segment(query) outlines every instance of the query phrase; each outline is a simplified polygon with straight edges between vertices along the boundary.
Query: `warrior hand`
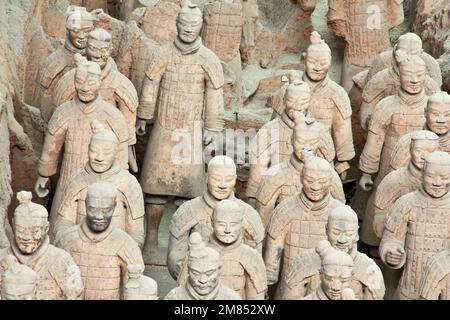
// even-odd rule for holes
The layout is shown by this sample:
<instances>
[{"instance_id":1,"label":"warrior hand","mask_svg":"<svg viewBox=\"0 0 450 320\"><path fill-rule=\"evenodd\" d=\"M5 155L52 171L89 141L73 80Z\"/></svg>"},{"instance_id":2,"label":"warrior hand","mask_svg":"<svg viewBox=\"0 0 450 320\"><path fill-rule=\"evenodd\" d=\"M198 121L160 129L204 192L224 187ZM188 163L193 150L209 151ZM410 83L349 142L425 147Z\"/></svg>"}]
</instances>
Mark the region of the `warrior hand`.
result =
<instances>
[{"instance_id":1,"label":"warrior hand","mask_svg":"<svg viewBox=\"0 0 450 320\"><path fill-rule=\"evenodd\" d=\"M359 185L362 189L362 190L367 192L372 190L373 182L371 175L364 172L360 179L359 184Z\"/></svg>"},{"instance_id":2,"label":"warrior hand","mask_svg":"<svg viewBox=\"0 0 450 320\"><path fill-rule=\"evenodd\" d=\"M50 178L46 177L39 176L35 186L35 191L38 196L38 197L43 198L47 196L49 192L49 189L47 188L47 184Z\"/></svg>"},{"instance_id":3,"label":"warrior hand","mask_svg":"<svg viewBox=\"0 0 450 320\"><path fill-rule=\"evenodd\" d=\"M373 229L378 238L382 238L384 230L385 218L386 216L383 214L376 214L374 217L373 225Z\"/></svg>"},{"instance_id":4,"label":"warrior hand","mask_svg":"<svg viewBox=\"0 0 450 320\"><path fill-rule=\"evenodd\" d=\"M139 136L145 135L146 131L146 120L140 119L138 119L136 123L136 134Z\"/></svg>"},{"instance_id":5,"label":"warrior hand","mask_svg":"<svg viewBox=\"0 0 450 320\"><path fill-rule=\"evenodd\" d=\"M404 249L401 247L400 246L393 248L389 249L386 255L386 262L390 265L394 266L398 266L400 264L405 253Z\"/></svg>"},{"instance_id":6,"label":"warrior hand","mask_svg":"<svg viewBox=\"0 0 450 320\"><path fill-rule=\"evenodd\" d=\"M350 168L350 167L349 163L346 161L340 162L342 161L336 161L335 168L336 171L339 175L341 179L341 181L345 181L347 177L348 172Z\"/></svg>"},{"instance_id":7,"label":"warrior hand","mask_svg":"<svg viewBox=\"0 0 450 320\"><path fill-rule=\"evenodd\" d=\"M132 172L137 173L138 171L138 169L136 157L134 150L134 146L129 146L128 149L128 161L130 169Z\"/></svg>"}]
</instances>

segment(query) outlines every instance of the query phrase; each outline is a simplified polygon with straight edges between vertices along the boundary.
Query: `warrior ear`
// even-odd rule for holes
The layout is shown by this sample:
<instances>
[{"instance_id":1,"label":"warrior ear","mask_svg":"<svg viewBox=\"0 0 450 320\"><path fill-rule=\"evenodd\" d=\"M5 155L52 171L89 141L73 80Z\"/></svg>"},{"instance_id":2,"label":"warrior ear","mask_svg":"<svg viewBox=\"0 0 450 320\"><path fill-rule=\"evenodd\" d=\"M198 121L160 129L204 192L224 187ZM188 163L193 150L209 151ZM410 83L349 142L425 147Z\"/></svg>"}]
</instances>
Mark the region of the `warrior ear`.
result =
<instances>
[{"instance_id":1,"label":"warrior ear","mask_svg":"<svg viewBox=\"0 0 450 320\"><path fill-rule=\"evenodd\" d=\"M22 192L18 192L16 196L20 204L27 204L31 203L32 197L32 193L27 191L20 191Z\"/></svg>"},{"instance_id":2,"label":"warrior ear","mask_svg":"<svg viewBox=\"0 0 450 320\"><path fill-rule=\"evenodd\" d=\"M395 52L395 57L399 64L400 63L401 63L407 60L408 58L408 54L404 51L400 49L396 51Z\"/></svg>"}]
</instances>

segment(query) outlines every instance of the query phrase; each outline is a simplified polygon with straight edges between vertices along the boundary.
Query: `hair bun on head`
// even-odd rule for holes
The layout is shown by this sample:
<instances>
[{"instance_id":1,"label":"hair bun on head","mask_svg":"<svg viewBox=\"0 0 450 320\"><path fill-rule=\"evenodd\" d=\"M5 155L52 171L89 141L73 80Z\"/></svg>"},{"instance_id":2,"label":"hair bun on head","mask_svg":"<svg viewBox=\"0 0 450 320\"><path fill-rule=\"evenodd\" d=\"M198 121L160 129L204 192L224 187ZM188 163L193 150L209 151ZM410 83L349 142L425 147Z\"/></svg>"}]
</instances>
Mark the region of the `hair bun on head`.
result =
<instances>
[{"instance_id":1,"label":"hair bun on head","mask_svg":"<svg viewBox=\"0 0 450 320\"><path fill-rule=\"evenodd\" d=\"M322 259L329 253L333 251L334 250L329 241L325 240L321 240L323 241L319 241L316 247L316 251Z\"/></svg>"},{"instance_id":2,"label":"hair bun on head","mask_svg":"<svg viewBox=\"0 0 450 320\"><path fill-rule=\"evenodd\" d=\"M32 193L28 191L22 191L18 192L16 197L20 204L30 204L32 199Z\"/></svg>"},{"instance_id":3,"label":"hair bun on head","mask_svg":"<svg viewBox=\"0 0 450 320\"><path fill-rule=\"evenodd\" d=\"M310 36L310 40L312 44L319 44L323 42L321 41L323 41L321 36L317 31L313 31Z\"/></svg>"},{"instance_id":4,"label":"hair bun on head","mask_svg":"<svg viewBox=\"0 0 450 320\"><path fill-rule=\"evenodd\" d=\"M105 129L104 125L99 121L100 120L95 119L91 122L91 126L92 132L95 134L104 131Z\"/></svg>"}]
</instances>

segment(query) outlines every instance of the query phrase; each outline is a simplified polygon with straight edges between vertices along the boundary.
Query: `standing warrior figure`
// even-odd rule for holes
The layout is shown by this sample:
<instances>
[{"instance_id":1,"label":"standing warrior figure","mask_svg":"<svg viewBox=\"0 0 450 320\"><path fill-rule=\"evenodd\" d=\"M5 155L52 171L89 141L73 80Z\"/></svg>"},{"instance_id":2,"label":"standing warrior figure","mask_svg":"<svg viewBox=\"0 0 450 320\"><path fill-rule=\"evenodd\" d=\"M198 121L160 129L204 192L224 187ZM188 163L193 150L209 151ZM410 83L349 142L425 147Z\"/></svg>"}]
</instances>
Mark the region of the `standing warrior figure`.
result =
<instances>
[{"instance_id":1,"label":"standing warrior figure","mask_svg":"<svg viewBox=\"0 0 450 320\"><path fill-rule=\"evenodd\" d=\"M69 253L54 246L49 243L48 230L49 224L47 210L41 205L31 202L32 197L31 192L19 192L17 195L20 205L15 209L13 222L14 232L14 239L9 248L0 251L0 260L7 255L13 255L19 263L23 264L34 270L37 274L37 287L36 298L39 300L70 300L81 299L84 288L79 269L72 258ZM0 269L0 274L3 273Z\"/></svg>"},{"instance_id":2,"label":"standing warrior figure","mask_svg":"<svg viewBox=\"0 0 450 320\"><path fill-rule=\"evenodd\" d=\"M324 240L319 242L315 250L320 258L320 283L315 291L301 300L356 300L355 295L351 287L355 272L354 269L354 261L350 255L343 251L334 249L328 241Z\"/></svg>"},{"instance_id":3,"label":"standing warrior figure","mask_svg":"<svg viewBox=\"0 0 450 320\"><path fill-rule=\"evenodd\" d=\"M239 205L234 200L222 200L215 206L212 218L213 229L214 231L209 240L208 246L213 249L219 252L221 261L220 278L225 285L231 288L239 294L243 300L264 300L267 289L266 271L263 259L260 252L244 244L242 240L243 230L243 214ZM185 282L188 277L186 260L177 282L181 284Z\"/></svg>"},{"instance_id":4,"label":"standing warrior figure","mask_svg":"<svg viewBox=\"0 0 450 320\"><path fill-rule=\"evenodd\" d=\"M86 217L85 205L88 187L93 183L105 181L114 185L117 189L117 204L113 213L112 224L116 227L126 232L136 241L140 248L143 247L145 235L144 226L144 201L141 188L136 178L126 170L121 167L117 159L117 155L119 143L114 132L105 129L99 121L95 120L92 123L92 128L93 134L90 141L88 154L89 160L83 169L72 176L70 181L64 191L60 203L53 203L52 210L56 217L55 225L50 228L54 236L63 232L74 225L81 223L81 220Z\"/></svg>"},{"instance_id":5,"label":"standing warrior figure","mask_svg":"<svg viewBox=\"0 0 450 320\"><path fill-rule=\"evenodd\" d=\"M316 157L311 157L304 165L302 173L302 188L301 193L290 197L275 208L268 226L264 258L267 270L267 277L269 285L275 284L286 277L288 268L299 252L312 248L321 240L327 239L326 230L325 226L328 219L329 212L335 208L344 204L332 198L330 193L332 176L332 167L326 160Z\"/></svg>"},{"instance_id":6,"label":"standing warrior figure","mask_svg":"<svg viewBox=\"0 0 450 320\"><path fill-rule=\"evenodd\" d=\"M234 196L234 188L237 178L235 162L230 158L226 156L215 156L208 164L207 178L206 182L207 186L206 190L203 195L182 204L174 214L169 227L169 245L167 254L168 266L169 271L173 278L177 280L188 249L187 243L190 234L195 231L199 232L203 239L207 240L213 232L212 217L214 209L218 202L222 200L229 199L235 201L240 207L243 214L243 242L261 253L265 230L261 220L257 212L249 205Z\"/></svg>"},{"instance_id":7,"label":"standing warrior figure","mask_svg":"<svg viewBox=\"0 0 450 320\"><path fill-rule=\"evenodd\" d=\"M140 183L146 196L147 234L144 250L146 261L151 253L156 251L158 229L168 196L174 196L181 200L190 199L201 195L204 190L205 166L203 160L203 145L214 145L224 126L223 112L224 112L222 87L224 83L221 62L214 53L203 45L200 35L203 20L201 10L193 3L187 3L181 10L177 19L178 36L175 41L162 47L148 67L144 80L140 104L138 109L137 134L144 134L147 120L153 120L157 110L157 117L147 146ZM180 160L180 150L183 155Z\"/></svg>"},{"instance_id":8,"label":"standing warrior figure","mask_svg":"<svg viewBox=\"0 0 450 320\"><path fill-rule=\"evenodd\" d=\"M376 106L369 125L369 130L367 140L360 158L359 167L363 173L359 182L361 188L365 191L370 191L373 185L372 174L378 173L374 186L378 185L389 171L389 167L392 151L398 141L403 135L413 131L422 129L425 122L425 109L428 101L428 97L424 91L424 83L426 75L426 66L423 60L417 56L408 56L402 53L403 56L400 63L400 75L401 87L396 95L387 97L379 102Z\"/></svg>"},{"instance_id":9,"label":"standing warrior figure","mask_svg":"<svg viewBox=\"0 0 450 320\"><path fill-rule=\"evenodd\" d=\"M128 282L128 264L139 264L144 267L141 252L135 241L125 232L115 227L111 223L116 204L117 190L113 185L107 182L97 182L88 187L86 202L86 217L81 223L70 228L58 239L57 245L70 253L81 270L81 275L85 285L84 300L117 300L122 297L124 284Z\"/></svg>"},{"instance_id":10,"label":"standing warrior figure","mask_svg":"<svg viewBox=\"0 0 450 320\"><path fill-rule=\"evenodd\" d=\"M408 162L406 166L391 172L382 180L375 193L374 208L374 216L366 215L362 225L363 230L362 233L368 233L369 231L363 229L368 228L373 228L372 232L374 231L376 236L381 239L384 229L385 222L390 211L395 202L402 196L414 191L420 186L422 178L422 171L425 163L425 159L427 155L439 149L438 136L432 132L424 130L420 130L409 133L410 141L409 149L410 153Z\"/></svg>"},{"instance_id":11,"label":"standing warrior figure","mask_svg":"<svg viewBox=\"0 0 450 320\"><path fill-rule=\"evenodd\" d=\"M328 0L329 10L327 15L328 23L336 36L344 38L346 45L343 64L341 81L346 91L349 92L353 84L352 79L354 75L370 67L375 56L389 48L390 44L389 30L402 23L404 19L403 8L403 0Z\"/></svg>"},{"instance_id":12,"label":"standing warrior figure","mask_svg":"<svg viewBox=\"0 0 450 320\"><path fill-rule=\"evenodd\" d=\"M255 207L258 189L261 183L261 179L265 171L271 167L289 159L293 152L292 137L295 125L303 119L310 105L311 95L309 86L305 82L293 79L293 83L289 84L284 92L283 103L283 109L280 117L275 118L261 127L256 136L252 140L250 148L250 170L246 193L249 204ZM322 141L319 147L320 153L327 161L332 162L335 156L335 152L333 142L326 129L322 126L321 131ZM312 125L318 127L318 122Z\"/></svg>"},{"instance_id":13,"label":"standing warrior figure","mask_svg":"<svg viewBox=\"0 0 450 320\"><path fill-rule=\"evenodd\" d=\"M348 206L342 206L334 209L330 213L326 227L328 240L334 249L348 254L352 257L354 264L354 274L350 286L354 293L357 299L368 300L379 300L383 299L385 291L383 276L380 269L375 262L364 254L357 251L358 233L358 218L356 213ZM314 248L299 253L290 266L285 280L280 285L280 299L300 299L316 290L320 285L320 276L321 260L319 255Z\"/></svg>"},{"instance_id":14,"label":"standing warrior figure","mask_svg":"<svg viewBox=\"0 0 450 320\"><path fill-rule=\"evenodd\" d=\"M23 264L18 263L17 259L12 255L7 255L1 262L1 267L4 271L0 281L0 300L36 300L37 285L38 277L37 273L34 270Z\"/></svg>"},{"instance_id":15,"label":"standing warrior figure","mask_svg":"<svg viewBox=\"0 0 450 320\"><path fill-rule=\"evenodd\" d=\"M143 275L145 267L144 265L136 264L129 264L128 267L128 274L129 278L128 282L124 285L124 291L123 300L158 300L158 286L155 280L147 276Z\"/></svg>"},{"instance_id":16,"label":"standing warrior figure","mask_svg":"<svg viewBox=\"0 0 450 320\"><path fill-rule=\"evenodd\" d=\"M12 179L11 175L10 152L10 137L13 136L17 142L17 146L21 149L32 151L33 147L29 138L25 133L22 127L14 117L14 111L13 100L9 91L4 85L0 83L0 169L0 249L9 247L10 243L8 237L12 232L8 217L8 208L10 204L13 193L11 186Z\"/></svg>"},{"instance_id":17,"label":"standing warrior figure","mask_svg":"<svg viewBox=\"0 0 450 320\"><path fill-rule=\"evenodd\" d=\"M424 129L434 132L438 136L439 150L450 153L450 95L446 92L441 91L429 97L425 111L425 115L426 121ZM405 134L398 142L392 153L391 157L390 170L396 170L401 168L407 166L411 157L409 152L411 143L411 134Z\"/></svg>"},{"instance_id":18,"label":"standing warrior figure","mask_svg":"<svg viewBox=\"0 0 450 320\"><path fill-rule=\"evenodd\" d=\"M66 22L67 36L64 47L57 50L49 56L40 71L40 78L39 83L41 92L39 106L41 109L41 115L45 122L49 122L54 111L55 107L52 99L55 86L63 75L75 67L76 63L74 58L74 54L78 53L82 55L86 55L87 36L94 28L93 22L94 18L85 8L78 7L69 7L68 15Z\"/></svg>"},{"instance_id":19,"label":"standing warrior figure","mask_svg":"<svg viewBox=\"0 0 450 320\"><path fill-rule=\"evenodd\" d=\"M419 189L404 196L397 200L389 214L380 245L380 255L383 262L392 269L399 269L403 267L402 276L397 290L398 298L408 300L417 300L420 294L419 289L426 265L430 257L437 253L448 249L450 237L450 155L437 150L426 157L422 179L422 184Z\"/></svg>"},{"instance_id":20,"label":"standing warrior figure","mask_svg":"<svg viewBox=\"0 0 450 320\"><path fill-rule=\"evenodd\" d=\"M274 208L285 199L300 192L302 187L302 170L305 162L310 155L317 155L323 132L322 128L318 122L307 119L296 124L293 130L292 140L293 152L290 159L274 166L268 169L264 174L257 193L256 209L260 215L265 227L269 222ZM345 204L345 196L341 180L335 170L332 170L332 182L331 193L334 198Z\"/></svg>"},{"instance_id":21,"label":"standing warrior figure","mask_svg":"<svg viewBox=\"0 0 450 320\"><path fill-rule=\"evenodd\" d=\"M442 85L442 78L439 83L430 77L430 60L439 67L435 59L422 53L422 43L420 37L412 33L408 33L399 37L398 42L392 51L390 51L392 58L392 62L388 67L384 68L370 78L364 88L362 95L362 103L359 116L363 129L367 130L368 124L376 105L383 99L388 96L396 94L401 87L400 72L399 68L400 62L404 57L405 54L414 56L419 56L425 62L427 71L425 78L424 88L427 95L430 95L440 90L440 82Z\"/></svg>"},{"instance_id":22,"label":"standing warrior figure","mask_svg":"<svg viewBox=\"0 0 450 320\"><path fill-rule=\"evenodd\" d=\"M350 167L348 163L355 155L351 123L352 110L348 96L344 89L328 77L328 73L332 59L330 47L321 38L320 34L315 31L311 33L311 44L308 48L305 56L306 64L303 80L308 84L311 89L311 99L308 114L324 124L333 138L337 160L335 166L337 172L344 179L346 175L345 173Z\"/></svg>"},{"instance_id":23,"label":"standing warrior figure","mask_svg":"<svg viewBox=\"0 0 450 320\"><path fill-rule=\"evenodd\" d=\"M92 135L91 124L93 120L97 120L115 133L119 142L118 156L119 162L123 168L128 169L128 130L126 122L122 114L112 105L104 101L99 91L101 80L101 70L97 63L88 61L80 55L76 53L77 66L74 79L77 96L72 100L57 108L48 125L38 169L39 177L35 186L35 190L39 197L45 197L49 191L46 186L50 176L56 173L61 152L64 146L64 151L60 175L54 200L56 204L60 203L61 194L72 175L83 168L88 160L88 146ZM57 215L53 215L51 219L52 224Z\"/></svg>"},{"instance_id":24,"label":"standing warrior figure","mask_svg":"<svg viewBox=\"0 0 450 320\"><path fill-rule=\"evenodd\" d=\"M189 246L187 266L188 270L188 278L183 284L171 290L163 300L241 300L240 295L230 288L223 284L220 278L220 267L221 269L220 255L217 251L211 248L207 247L200 234L194 231L189 238Z\"/></svg>"},{"instance_id":25,"label":"standing warrior figure","mask_svg":"<svg viewBox=\"0 0 450 320\"><path fill-rule=\"evenodd\" d=\"M112 37L105 29L97 28L89 33L87 42L86 53L87 59L98 64L101 70L101 82L99 92L105 101L117 107L125 117L128 126L129 146L129 161L131 170L137 173L137 167L133 147L136 142L135 126L136 120L136 112L138 105L138 98L136 90L130 80L118 71L114 61L111 57L112 43ZM72 100L77 94L73 80L77 69L72 69L63 76L58 82L54 90L53 101L57 107L68 101Z\"/></svg>"},{"instance_id":26,"label":"standing warrior figure","mask_svg":"<svg viewBox=\"0 0 450 320\"><path fill-rule=\"evenodd\" d=\"M450 300L450 248L430 257L423 273L422 281L419 289L421 299L430 300Z\"/></svg>"}]
</instances>

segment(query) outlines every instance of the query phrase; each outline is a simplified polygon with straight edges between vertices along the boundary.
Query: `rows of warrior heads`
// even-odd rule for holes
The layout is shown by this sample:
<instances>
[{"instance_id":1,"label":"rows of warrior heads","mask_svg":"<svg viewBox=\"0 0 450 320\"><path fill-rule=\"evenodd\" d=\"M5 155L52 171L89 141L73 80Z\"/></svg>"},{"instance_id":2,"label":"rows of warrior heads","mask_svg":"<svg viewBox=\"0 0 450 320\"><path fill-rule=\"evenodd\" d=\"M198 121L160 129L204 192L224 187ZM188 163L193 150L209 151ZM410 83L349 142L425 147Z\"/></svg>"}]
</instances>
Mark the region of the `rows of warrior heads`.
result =
<instances>
[{"instance_id":1,"label":"rows of warrior heads","mask_svg":"<svg viewBox=\"0 0 450 320\"><path fill-rule=\"evenodd\" d=\"M343 77L344 88L328 77L333 52L316 31L311 33L311 44L304 53L305 71L290 75L289 83L273 96L273 117L258 132L250 144L250 173L244 202L236 196L237 168L233 158L218 154L205 164L204 151L218 143L224 127L224 61L229 62L234 58L220 43L204 41L220 35L223 30L205 27L214 15L235 15L235 11L216 11L215 2L207 8L208 20L196 5L188 2L179 9L176 18L177 36L159 47L144 68L142 79L136 85L137 76L121 74L112 56L113 35L95 25L95 16L82 8L72 9L67 18L67 38L64 46L49 56L40 73L40 110L47 127L39 165L35 192L41 199L52 193L53 198L50 209L33 202L31 192L18 192L9 244L0 250L1 299L77 299L98 300L121 299L159 299L158 284L144 273L146 264L165 265L177 284L164 298L194 300L237 299L376 300L386 298L387 287L397 287L395 299L448 299L450 220L450 159L447 140L450 130L450 94L439 91L442 81L438 63L423 51L420 37L410 33L401 36L392 50L357 55L351 32L346 35L338 17L341 8L331 0L329 17L333 31L347 39L346 72ZM353 142L352 105L360 109L360 128L367 131L367 140L359 160L360 177L357 192L371 192L362 215L348 206L343 185L356 151ZM162 254L158 244L159 226L168 202L173 200L176 208L169 225L167 254ZM135 149L137 135L145 135L149 123L153 124L142 165L138 166ZM190 137L183 145L183 162L178 156L181 135ZM370 246L365 255L357 249L359 240ZM353 74L354 85L349 98L348 75ZM388 30L374 36L383 45ZM392 26L399 22L387 11ZM381 259L384 265L380 268L373 259ZM194 134L200 123L201 135Z\"/></svg>"}]
</instances>

